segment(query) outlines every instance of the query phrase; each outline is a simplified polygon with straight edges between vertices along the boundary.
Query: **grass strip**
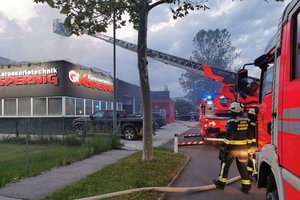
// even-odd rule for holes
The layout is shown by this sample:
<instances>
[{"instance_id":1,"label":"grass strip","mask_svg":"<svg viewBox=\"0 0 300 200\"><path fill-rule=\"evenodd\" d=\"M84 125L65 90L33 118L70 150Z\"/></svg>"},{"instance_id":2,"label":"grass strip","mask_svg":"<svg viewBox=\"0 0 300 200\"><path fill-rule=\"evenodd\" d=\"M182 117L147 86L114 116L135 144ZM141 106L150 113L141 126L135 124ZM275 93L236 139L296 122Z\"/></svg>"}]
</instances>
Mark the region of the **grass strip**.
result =
<instances>
[{"instance_id":1,"label":"grass strip","mask_svg":"<svg viewBox=\"0 0 300 200\"><path fill-rule=\"evenodd\" d=\"M39 140L30 141L28 146L22 143L18 144L19 140L13 139L0 141L0 187L7 183L16 181L26 177L37 175L54 167L65 165L67 165L74 162L112 149L116 149L120 148L120 145L115 143L114 138L108 137L95 137L90 140L88 144L81 144L77 142L75 143L72 141L68 143L58 140L50 140L44 144ZM42 140L43 141L47 141L47 138Z\"/></svg>"},{"instance_id":2,"label":"grass strip","mask_svg":"<svg viewBox=\"0 0 300 200\"><path fill-rule=\"evenodd\" d=\"M142 155L140 151L119 161L93 174L71 186L68 187L46 198L48 200L74 199L120 191L135 188L158 186L166 186L173 178L184 163L186 158L181 154L175 154L169 150L161 148L154 148L154 160L145 162L141 161ZM149 192L139 192L126 195L120 197L110 198L113 199L129 200L136 199L150 200L158 198L160 194L154 190Z\"/></svg>"}]
</instances>

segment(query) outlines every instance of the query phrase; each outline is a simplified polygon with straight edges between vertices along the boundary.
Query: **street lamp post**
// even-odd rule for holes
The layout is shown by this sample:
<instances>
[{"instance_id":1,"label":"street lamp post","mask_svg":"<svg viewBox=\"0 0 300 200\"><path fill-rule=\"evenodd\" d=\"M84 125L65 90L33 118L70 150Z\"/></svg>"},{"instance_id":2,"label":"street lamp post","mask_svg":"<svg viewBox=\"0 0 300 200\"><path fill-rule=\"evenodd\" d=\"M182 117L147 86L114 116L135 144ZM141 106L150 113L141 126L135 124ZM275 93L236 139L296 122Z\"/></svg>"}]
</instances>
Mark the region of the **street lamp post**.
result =
<instances>
[{"instance_id":1,"label":"street lamp post","mask_svg":"<svg viewBox=\"0 0 300 200\"><path fill-rule=\"evenodd\" d=\"M116 104L116 87L117 89L116 83L117 85L116 78L116 25L115 8L113 11L113 40L114 38L113 47L113 85L114 89L113 102L113 134L116 134L117 132L117 121Z\"/></svg>"}]
</instances>

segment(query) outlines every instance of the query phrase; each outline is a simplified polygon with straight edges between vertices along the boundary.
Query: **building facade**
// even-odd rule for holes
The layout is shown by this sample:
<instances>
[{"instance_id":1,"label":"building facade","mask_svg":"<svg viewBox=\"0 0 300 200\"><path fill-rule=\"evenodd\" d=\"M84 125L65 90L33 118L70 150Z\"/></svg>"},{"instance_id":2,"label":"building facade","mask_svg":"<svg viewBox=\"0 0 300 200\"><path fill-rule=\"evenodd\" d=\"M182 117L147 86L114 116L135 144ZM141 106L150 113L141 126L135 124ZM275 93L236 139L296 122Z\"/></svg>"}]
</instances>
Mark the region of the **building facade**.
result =
<instances>
[{"instance_id":1,"label":"building facade","mask_svg":"<svg viewBox=\"0 0 300 200\"><path fill-rule=\"evenodd\" d=\"M63 60L58 61L40 62L12 63L0 66L0 133L22 133L27 132L38 134L42 132L45 134L63 134L67 132L71 129L72 122L75 118L82 117L87 117L94 112L98 110L113 110L113 98L114 94L113 79L107 72L82 66ZM131 114L142 113L142 108L141 91L140 87L117 79L116 110L126 110L126 113ZM169 92L152 92L154 112L158 112L167 117L167 122L172 122L174 109L170 103Z\"/></svg>"},{"instance_id":2,"label":"building facade","mask_svg":"<svg viewBox=\"0 0 300 200\"><path fill-rule=\"evenodd\" d=\"M98 110L113 110L113 78L103 72L92 69L61 60L62 61L55 61L31 63L26 63L2 65L0 69L0 115L2 123L13 124L10 126L0 126L0 132L12 132L25 131L26 127L22 126L28 124L36 124L36 127L44 127L51 132L53 125L61 127L57 133L60 134L65 131L66 128L70 128L71 122L74 118L81 116L87 116ZM117 110L122 110L122 103L117 101ZM18 118L18 127L13 125Z\"/></svg>"},{"instance_id":3,"label":"building facade","mask_svg":"<svg viewBox=\"0 0 300 200\"><path fill-rule=\"evenodd\" d=\"M175 121L175 103L174 101L170 99L170 91L154 91L156 92L152 92L152 108L153 112L158 113L166 117L167 123L171 123Z\"/></svg>"}]
</instances>

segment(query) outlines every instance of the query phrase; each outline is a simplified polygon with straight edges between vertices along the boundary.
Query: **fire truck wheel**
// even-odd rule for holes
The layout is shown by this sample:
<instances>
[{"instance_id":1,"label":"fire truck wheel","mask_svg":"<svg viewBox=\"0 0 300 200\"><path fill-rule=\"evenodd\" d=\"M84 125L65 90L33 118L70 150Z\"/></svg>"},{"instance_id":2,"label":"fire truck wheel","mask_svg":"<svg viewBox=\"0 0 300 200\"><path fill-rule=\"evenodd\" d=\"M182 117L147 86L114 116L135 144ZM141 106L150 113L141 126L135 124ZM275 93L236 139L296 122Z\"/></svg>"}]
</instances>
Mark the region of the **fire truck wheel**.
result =
<instances>
[{"instance_id":1,"label":"fire truck wheel","mask_svg":"<svg viewBox=\"0 0 300 200\"><path fill-rule=\"evenodd\" d=\"M273 173L270 173L267 179L266 195L266 199L269 200L279 200L277 188L275 180Z\"/></svg>"},{"instance_id":2,"label":"fire truck wheel","mask_svg":"<svg viewBox=\"0 0 300 200\"><path fill-rule=\"evenodd\" d=\"M124 127L123 131L123 135L125 138L125 139L129 140L133 140L135 139L137 134L135 129L133 127L127 126L125 127Z\"/></svg>"}]
</instances>

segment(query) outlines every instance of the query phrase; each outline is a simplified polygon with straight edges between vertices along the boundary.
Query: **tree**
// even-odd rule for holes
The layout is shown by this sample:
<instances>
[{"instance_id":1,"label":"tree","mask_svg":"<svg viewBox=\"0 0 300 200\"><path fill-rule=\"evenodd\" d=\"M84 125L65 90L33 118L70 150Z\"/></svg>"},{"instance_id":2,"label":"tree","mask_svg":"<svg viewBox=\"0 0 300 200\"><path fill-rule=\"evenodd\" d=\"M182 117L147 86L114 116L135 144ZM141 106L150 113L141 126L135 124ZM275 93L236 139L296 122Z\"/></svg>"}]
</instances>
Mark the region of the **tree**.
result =
<instances>
[{"instance_id":1,"label":"tree","mask_svg":"<svg viewBox=\"0 0 300 200\"><path fill-rule=\"evenodd\" d=\"M196 35L193 40L193 44L195 49L192 52L192 60L196 60L197 62L207 64L213 67L221 68L229 70L233 70L236 68L233 64L235 59L239 57L240 53L236 51L236 48L232 46L230 38L230 33L225 29L219 30L221 29L211 30L205 31L207 30L200 30ZM209 95L213 95L219 91L221 85L220 83L199 75L189 72L181 74L179 81L182 87L186 92L186 97L190 98L195 105L198 105L201 100Z\"/></svg>"},{"instance_id":2,"label":"tree","mask_svg":"<svg viewBox=\"0 0 300 200\"><path fill-rule=\"evenodd\" d=\"M185 100L179 99L180 100L176 100L175 103L175 109L178 113L180 115L187 114L185 113L191 112L192 108L192 107L191 103Z\"/></svg>"},{"instance_id":3,"label":"tree","mask_svg":"<svg viewBox=\"0 0 300 200\"><path fill-rule=\"evenodd\" d=\"M138 45L137 53L140 84L142 92L143 110L144 114L143 123L143 128L144 132L143 137L143 160L152 160L153 156L152 127L152 114L150 90L147 63L147 31L148 15L151 9L163 4L170 4L170 8L174 19L185 16L192 10L204 10L208 8L203 2L207 2L204 0L160 0L156 1L148 0L34 0L37 4L38 2L47 3L50 7L60 9L61 13L66 15L64 25L70 29L71 33L78 35L85 34L85 33L92 34L99 32L106 32L109 25L113 23L113 17L115 13L117 29L129 22L133 24L133 26L138 32ZM124 14L129 14L129 19L124 18Z\"/></svg>"}]
</instances>

